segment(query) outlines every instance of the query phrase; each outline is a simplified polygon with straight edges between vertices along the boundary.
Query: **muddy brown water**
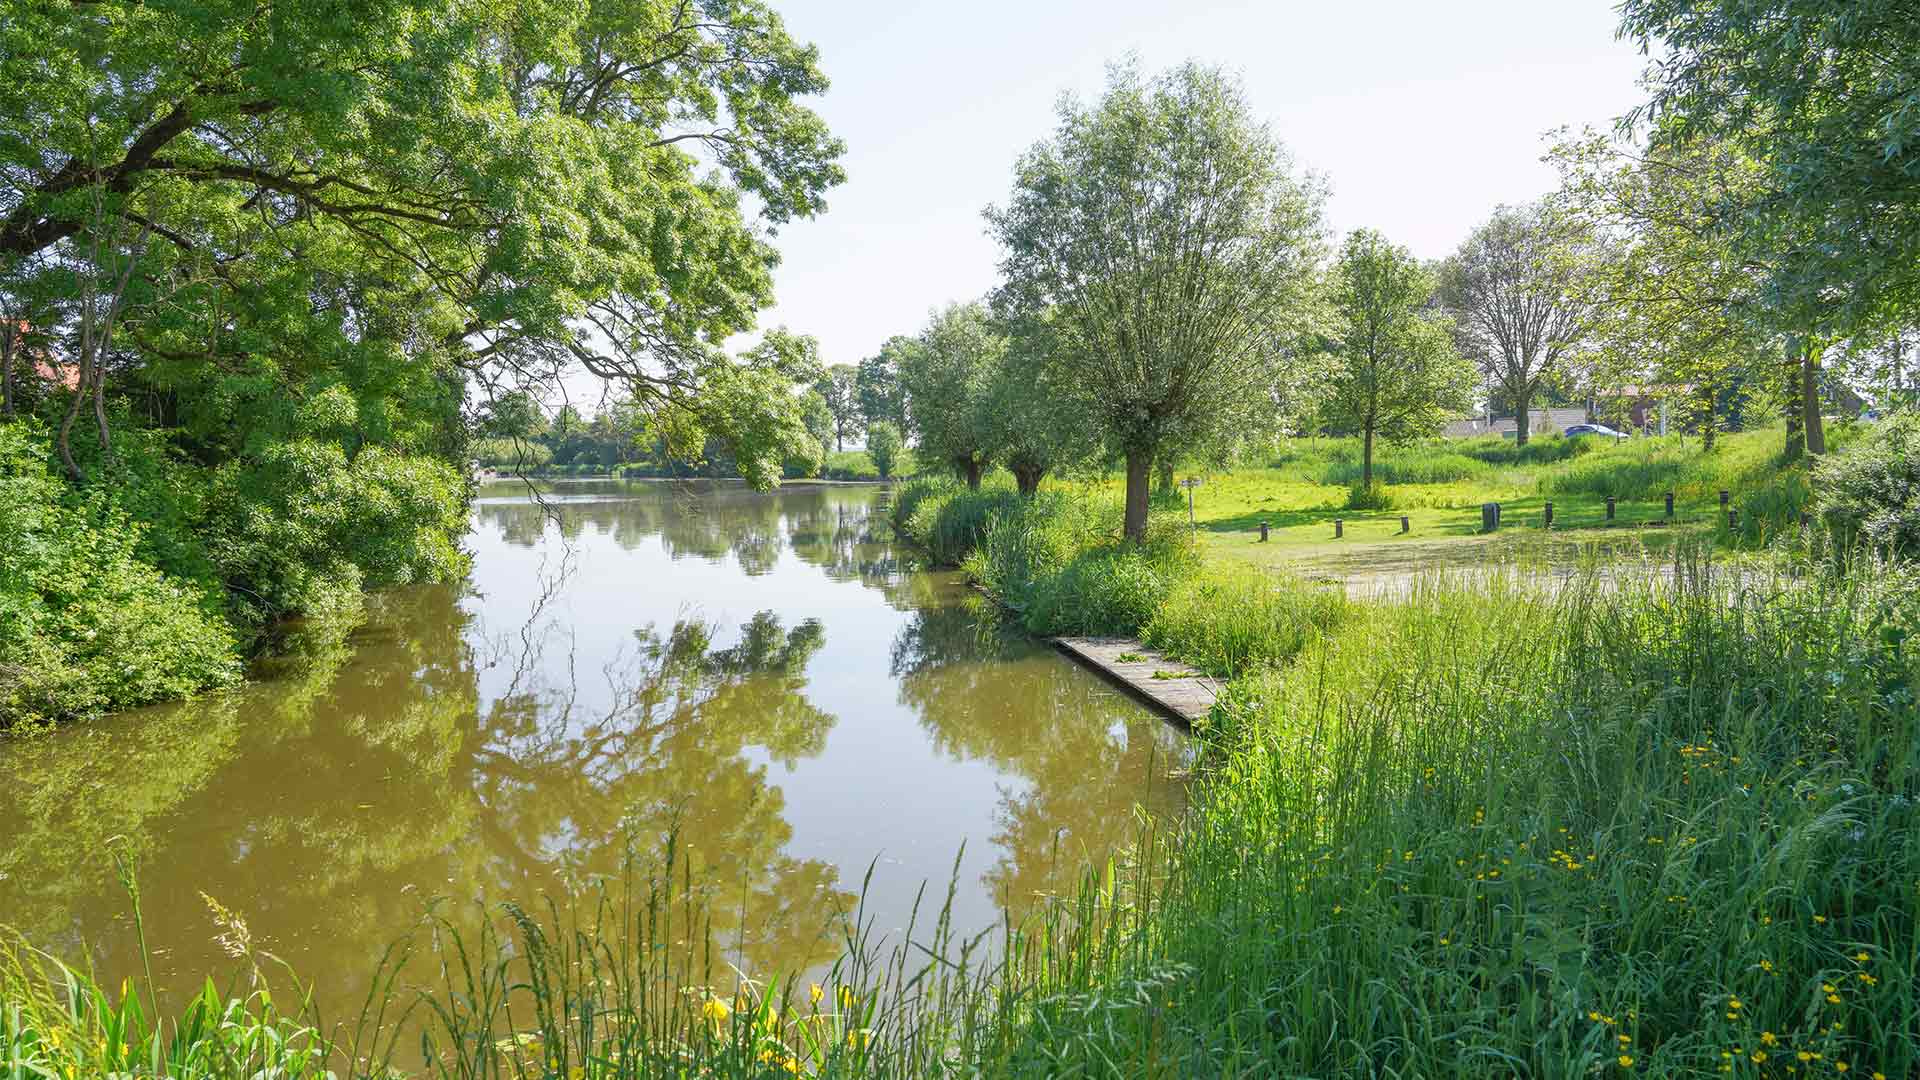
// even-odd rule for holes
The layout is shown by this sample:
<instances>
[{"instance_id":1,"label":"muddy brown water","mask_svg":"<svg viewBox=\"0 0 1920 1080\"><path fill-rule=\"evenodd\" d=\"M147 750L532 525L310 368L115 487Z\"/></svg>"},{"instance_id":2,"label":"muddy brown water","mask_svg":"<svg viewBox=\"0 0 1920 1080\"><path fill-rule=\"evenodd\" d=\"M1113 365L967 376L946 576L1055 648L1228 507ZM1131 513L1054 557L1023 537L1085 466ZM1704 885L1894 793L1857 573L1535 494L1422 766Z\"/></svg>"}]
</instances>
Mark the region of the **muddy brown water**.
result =
<instances>
[{"instance_id":1,"label":"muddy brown water","mask_svg":"<svg viewBox=\"0 0 1920 1080\"><path fill-rule=\"evenodd\" d=\"M1053 650L1008 628L952 574L920 570L884 520L886 492L876 487L745 488L594 481L554 484L539 502L518 484L483 485L473 516L471 577L459 586L402 588L373 599L368 621L344 642L308 647L237 691L72 726L46 737L0 744L0 923L114 983L140 969L128 902L108 852L134 852L154 977L176 1001L206 977L232 974L207 897L244 919L256 949L285 961L335 1017L357 1009L384 950L433 907L458 922L629 869L657 870L661 838L675 833L688 860L679 880L710 908L719 953L750 974L803 971L831 960L870 867L865 909L879 933L898 932L921 885L943 896L959 855L954 915L961 928L983 928L1073 884L1080 872L1136 838L1138 806L1163 817L1179 810L1188 749L1179 732Z\"/></svg>"}]
</instances>

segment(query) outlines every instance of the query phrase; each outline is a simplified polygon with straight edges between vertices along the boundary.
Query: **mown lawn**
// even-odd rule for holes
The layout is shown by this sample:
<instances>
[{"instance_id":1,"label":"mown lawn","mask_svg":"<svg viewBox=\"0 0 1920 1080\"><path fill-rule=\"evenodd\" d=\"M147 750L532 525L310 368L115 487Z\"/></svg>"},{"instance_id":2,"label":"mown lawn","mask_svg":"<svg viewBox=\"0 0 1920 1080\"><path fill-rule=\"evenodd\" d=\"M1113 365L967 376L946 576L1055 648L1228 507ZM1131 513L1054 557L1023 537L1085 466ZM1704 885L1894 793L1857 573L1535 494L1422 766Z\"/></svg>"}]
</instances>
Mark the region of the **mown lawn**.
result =
<instances>
[{"instance_id":1,"label":"mown lawn","mask_svg":"<svg viewBox=\"0 0 1920 1080\"><path fill-rule=\"evenodd\" d=\"M1380 450L1374 465L1390 505L1385 509L1354 510L1347 507L1359 474L1358 444L1352 439L1298 439L1266 466L1220 471L1181 469L1179 475L1202 481L1192 493L1192 519L1208 556L1345 576L1437 566L1509 562L1563 564L1593 555L1636 557L1670 551L1680 538L1710 538L1722 547L1755 547L1794 524L1809 495L1804 469L1782 465L1783 433L1776 428L1721 436L1712 453L1696 438L1669 436L1625 441L1537 439L1524 448L1500 439L1444 440ZM1071 490L1116 495L1122 481L1113 476L1059 484ZM1482 505L1500 503L1503 527L1491 537L1482 530ZM1718 499L1724 489L1740 518L1738 528L1730 533ZM1673 517L1666 516L1665 493L1676 496ZM1553 503L1553 529L1545 528L1545 507ZM1615 518L1606 517L1607 496L1616 498ZM1267 542L1257 536L1263 521L1270 527ZM1834 441L1843 445L1852 433L1841 430ZM1171 510L1176 503L1161 496L1159 505ZM1188 492L1180 490L1177 503L1184 509Z\"/></svg>"}]
</instances>

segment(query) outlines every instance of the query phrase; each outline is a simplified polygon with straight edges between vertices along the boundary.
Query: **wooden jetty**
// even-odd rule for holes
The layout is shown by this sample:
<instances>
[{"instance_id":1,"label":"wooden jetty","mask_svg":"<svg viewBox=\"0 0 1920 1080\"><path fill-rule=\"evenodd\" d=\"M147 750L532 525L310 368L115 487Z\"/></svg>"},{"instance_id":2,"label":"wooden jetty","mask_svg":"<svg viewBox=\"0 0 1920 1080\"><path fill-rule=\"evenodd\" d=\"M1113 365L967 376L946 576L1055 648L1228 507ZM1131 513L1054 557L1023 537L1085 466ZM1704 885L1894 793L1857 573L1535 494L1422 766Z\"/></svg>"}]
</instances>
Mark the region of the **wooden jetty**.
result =
<instances>
[{"instance_id":1,"label":"wooden jetty","mask_svg":"<svg viewBox=\"0 0 1920 1080\"><path fill-rule=\"evenodd\" d=\"M1123 638L1060 637L1052 639L1056 647L1168 716L1188 725L1208 714L1217 696L1218 683L1197 669L1168 659L1135 640Z\"/></svg>"}]
</instances>

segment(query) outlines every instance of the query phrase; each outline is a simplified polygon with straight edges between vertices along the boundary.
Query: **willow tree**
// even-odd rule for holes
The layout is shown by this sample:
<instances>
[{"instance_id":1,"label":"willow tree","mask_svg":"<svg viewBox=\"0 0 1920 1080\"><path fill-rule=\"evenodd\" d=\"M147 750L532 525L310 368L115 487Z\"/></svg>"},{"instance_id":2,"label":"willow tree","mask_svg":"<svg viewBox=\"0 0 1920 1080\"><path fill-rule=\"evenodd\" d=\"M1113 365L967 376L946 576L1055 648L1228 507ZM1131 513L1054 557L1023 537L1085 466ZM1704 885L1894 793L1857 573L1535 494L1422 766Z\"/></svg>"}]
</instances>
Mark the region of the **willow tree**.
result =
<instances>
[{"instance_id":1,"label":"willow tree","mask_svg":"<svg viewBox=\"0 0 1920 1080\"><path fill-rule=\"evenodd\" d=\"M1431 276L1405 248L1395 246L1373 230L1357 230L1348 237L1335 264L1329 298L1334 317L1322 347L1329 366L1322 417L1337 428L1358 432L1362 439L1362 477L1353 502L1358 508L1374 497L1373 459L1377 442L1396 443L1434 434L1449 415L1466 409L1475 381L1474 370L1454 350L1447 318L1428 308L1435 287Z\"/></svg>"},{"instance_id":2,"label":"willow tree","mask_svg":"<svg viewBox=\"0 0 1920 1080\"><path fill-rule=\"evenodd\" d=\"M1032 496L1047 475L1084 462L1098 455L1101 439L1086 421L1072 387L1062 384L1063 368L1050 362L1056 345L1052 320L1044 315L1003 320L1002 325L1008 344L985 382L984 419L990 433L993 456L1014 476L1020 494Z\"/></svg>"},{"instance_id":3,"label":"willow tree","mask_svg":"<svg viewBox=\"0 0 1920 1080\"><path fill-rule=\"evenodd\" d=\"M1007 338L982 303L953 304L934 314L919 339L919 347L901 353L900 379L906 396L906 409L920 461L944 463L976 490L991 460L995 442L995 428L989 412L989 387L1007 349Z\"/></svg>"},{"instance_id":4,"label":"willow tree","mask_svg":"<svg viewBox=\"0 0 1920 1080\"><path fill-rule=\"evenodd\" d=\"M1126 470L1125 535L1136 540L1145 537L1151 464L1158 456L1208 441L1239 418L1245 403L1268 398L1309 311L1324 246L1320 189L1298 175L1268 127L1253 118L1238 82L1218 70L1191 63L1150 78L1130 66L1112 70L1103 98L1091 105L1063 98L1056 133L1020 158L1009 203L987 211L991 230L1002 245L1006 297L1016 310L1051 312L1058 335L1049 359L1064 391L1091 411L1086 418Z\"/></svg>"}]
</instances>

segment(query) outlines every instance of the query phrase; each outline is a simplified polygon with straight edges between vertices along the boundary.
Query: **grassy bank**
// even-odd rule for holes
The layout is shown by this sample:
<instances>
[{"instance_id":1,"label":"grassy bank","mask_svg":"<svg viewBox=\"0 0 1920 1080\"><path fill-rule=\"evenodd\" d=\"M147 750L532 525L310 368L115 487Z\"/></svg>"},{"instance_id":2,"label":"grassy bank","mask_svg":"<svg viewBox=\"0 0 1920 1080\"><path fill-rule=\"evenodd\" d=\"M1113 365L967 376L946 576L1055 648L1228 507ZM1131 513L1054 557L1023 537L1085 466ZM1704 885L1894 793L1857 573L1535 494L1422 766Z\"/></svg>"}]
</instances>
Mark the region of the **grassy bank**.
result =
<instances>
[{"instance_id":1,"label":"grassy bank","mask_svg":"<svg viewBox=\"0 0 1920 1080\"><path fill-rule=\"evenodd\" d=\"M1235 678L1208 725L1186 817L1019 928L969 946L932 912L905 935L862 936L852 913L846 955L825 977L729 972L722 958L675 969L662 948L700 916L663 903L655 875L547 912L507 909L502 940L439 944L443 981L391 995L390 1016L411 1006L434 1041L429 1075L534 1076L1577 1076L1908 1077L1920 1072L1920 821L1920 579L1910 566L1781 562L1726 574L1699 548L1637 574L1588 574L1552 591L1514 573L1420 581L1392 602L1361 602L1253 568L1203 559L1177 529L1156 522L1149 545L1119 546L1111 506L1062 494L1036 500L921 481L898 492L896 520L916 540L964 564L1038 628L1061 622L1142 635L1176 656ZM21 1011L0 1003L0 1047L28 1045L41 1063L82 1061L22 1035ZM384 1027L364 1018L328 1036L335 1048L377 1045ZM41 1004L38 1030L94 1031ZM0 998L18 1003L28 982L0 973ZM672 867L671 852L638 865Z\"/></svg>"},{"instance_id":2,"label":"grassy bank","mask_svg":"<svg viewBox=\"0 0 1920 1080\"><path fill-rule=\"evenodd\" d=\"M1193 492L1194 517L1206 552L1268 567L1295 563L1345 576L1366 573L1368 557L1384 564L1408 560L1485 562L1525 545L1566 558L1587 544L1661 552L1681 541L1709 541L1724 549L1760 550L1794 528L1811 495L1805 463L1788 463L1782 458L1783 433L1772 429L1722 435L1711 453L1694 437L1637 438L1618 445L1604 439L1546 437L1521 447L1502 439L1443 440L1379 449L1374 468L1383 485L1368 509L1355 509L1360 447L1353 439L1300 439L1265 465L1220 472L1193 470L1203 481ZM1481 535L1481 506L1496 501L1503 509L1503 530L1490 540L1501 552L1478 551L1460 541L1490 542ZM1106 498L1119 490L1117 477L1062 486L1091 497ZM1725 489L1739 515L1737 526L1729 531L1717 497ZM1836 427L1832 443L1838 448L1858 440L1857 431ZM1542 526L1546 502L1554 505L1554 528L1550 534ZM1663 497L1675 495L1675 515L1668 519ZM1607 497L1617 499L1615 518L1606 516ZM1268 542L1257 539L1262 521L1271 527ZM1334 520L1342 521L1341 537L1334 537Z\"/></svg>"}]
</instances>

